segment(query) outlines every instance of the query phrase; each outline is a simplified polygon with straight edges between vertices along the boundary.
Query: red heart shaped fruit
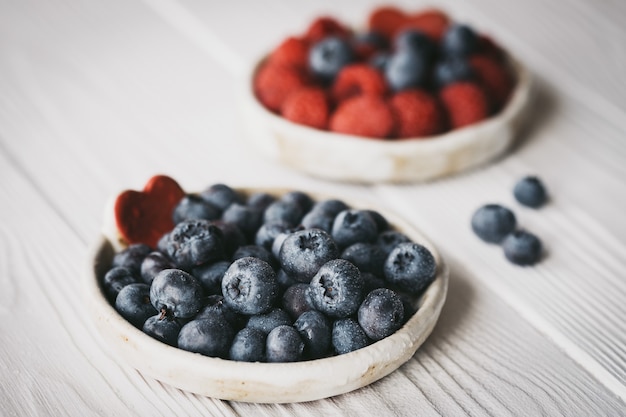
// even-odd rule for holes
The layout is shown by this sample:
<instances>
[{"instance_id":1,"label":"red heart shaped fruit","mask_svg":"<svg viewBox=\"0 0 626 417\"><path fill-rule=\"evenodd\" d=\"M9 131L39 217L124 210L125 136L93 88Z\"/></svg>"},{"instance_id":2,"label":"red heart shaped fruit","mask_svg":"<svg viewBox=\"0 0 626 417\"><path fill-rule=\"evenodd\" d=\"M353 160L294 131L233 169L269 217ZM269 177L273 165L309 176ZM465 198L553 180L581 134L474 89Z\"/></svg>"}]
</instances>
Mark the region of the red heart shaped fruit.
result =
<instances>
[{"instance_id":1,"label":"red heart shaped fruit","mask_svg":"<svg viewBox=\"0 0 626 417\"><path fill-rule=\"evenodd\" d=\"M116 199L114 209L117 229L127 244L142 243L146 244L155 249L159 239L174 227L172 216L174 209L186 193L176 181L167 176L158 175L151 178L146 184L143 191L127 190L121 193Z\"/></svg>"}]
</instances>

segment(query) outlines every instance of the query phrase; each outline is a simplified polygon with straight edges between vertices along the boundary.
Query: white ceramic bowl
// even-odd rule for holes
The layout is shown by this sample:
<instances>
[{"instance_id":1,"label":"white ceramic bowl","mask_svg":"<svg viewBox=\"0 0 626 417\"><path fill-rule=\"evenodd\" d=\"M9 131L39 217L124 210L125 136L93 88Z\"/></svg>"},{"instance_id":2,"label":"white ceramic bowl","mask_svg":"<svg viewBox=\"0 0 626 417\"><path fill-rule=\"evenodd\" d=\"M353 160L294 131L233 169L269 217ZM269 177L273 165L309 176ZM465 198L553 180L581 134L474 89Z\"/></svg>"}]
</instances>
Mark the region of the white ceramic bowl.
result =
<instances>
[{"instance_id":1,"label":"white ceramic bowl","mask_svg":"<svg viewBox=\"0 0 626 417\"><path fill-rule=\"evenodd\" d=\"M487 163L504 154L514 143L530 93L531 79L529 72L521 63L511 57L509 60L517 79L516 86L506 106L496 115L476 124L431 137L399 140L379 140L365 139L357 136L324 131L291 122L267 110L254 95L252 80L264 59L259 60L249 71L241 83L240 96L240 110L244 123L244 139L262 154L291 168L322 179L362 183L400 183L426 181L462 172Z\"/></svg>"},{"instance_id":2,"label":"white ceramic bowl","mask_svg":"<svg viewBox=\"0 0 626 417\"><path fill-rule=\"evenodd\" d=\"M183 390L219 399L263 403L283 403L316 400L348 392L369 384L389 374L411 358L432 331L439 316L446 297L449 275L448 268L433 245L418 231L408 223L382 208L360 205L343 199L350 207L375 209L384 215L395 229L403 232L414 241L427 247L435 257L438 267L437 277L418 301L419 309L396 333L365 348L346 354L315 360L290 363L248 363L209 357L175 348L155 340L134 327L115 311L106 299L101 284L102 278L108 269L115 252L111 230L106 230L96 241L91 249L85 281L85 302L94 325L103 342L121 363L136 369L143 374ZM265 191L280 195L286 190L254 190ZM330 198L308 193L316 199Z\"/></svg>"}]
</instances>

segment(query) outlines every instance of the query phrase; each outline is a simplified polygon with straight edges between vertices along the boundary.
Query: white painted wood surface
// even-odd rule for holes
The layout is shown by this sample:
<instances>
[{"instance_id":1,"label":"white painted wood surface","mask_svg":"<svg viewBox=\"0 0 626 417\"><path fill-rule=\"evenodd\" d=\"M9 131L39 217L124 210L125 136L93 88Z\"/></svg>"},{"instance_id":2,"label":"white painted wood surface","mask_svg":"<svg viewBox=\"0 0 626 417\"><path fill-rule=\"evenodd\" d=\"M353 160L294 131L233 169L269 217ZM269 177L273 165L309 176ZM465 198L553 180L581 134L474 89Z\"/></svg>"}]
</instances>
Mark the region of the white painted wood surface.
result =
<instances>
[{"instance_id":1,"label":"white painted wood surface","mask_svg":"<svg viewBox=\"0 0 626 417\"><path fill-rule=\"evenodd\" d=\"M366 187L319 181L261 160L242 148L234 91L246 64L287 34L300 31L314 16L326 12L358 24L374 5L375 1L239 2L148 0L77 1L3 0L0 4L0 313L0 416L176 415L189 416L361 415L626 416L626 222L623 215L626 204L626 48L626 5L618 1L563 0L559 2L474 0L429 2L493 35L511 49L531 68L539 84L532 122L521 145L508 156L481 170L428 184ZM155 173L171 174L187 189L198 189L215 182L243 185L302 187L379 202L400 213L428 235L451 265L450 294L435 332L411 360L393 374L364 389L327 400L291 405L264 405L227 402L192 395L164 385L118 363L90 328L80 290L88 247L99 231L105 200L123 188L139 188ZM535 268L518 268L505 261L499 248L479 243L468 227L473 210L489 200L512 206L522 225L542 237L549 253ZM511 188L516 179L530 172L542 176L553 199L539 211L524 209L512 201ZM418 9L425 2L400 2Z\"/></svg>"}]
</instances>

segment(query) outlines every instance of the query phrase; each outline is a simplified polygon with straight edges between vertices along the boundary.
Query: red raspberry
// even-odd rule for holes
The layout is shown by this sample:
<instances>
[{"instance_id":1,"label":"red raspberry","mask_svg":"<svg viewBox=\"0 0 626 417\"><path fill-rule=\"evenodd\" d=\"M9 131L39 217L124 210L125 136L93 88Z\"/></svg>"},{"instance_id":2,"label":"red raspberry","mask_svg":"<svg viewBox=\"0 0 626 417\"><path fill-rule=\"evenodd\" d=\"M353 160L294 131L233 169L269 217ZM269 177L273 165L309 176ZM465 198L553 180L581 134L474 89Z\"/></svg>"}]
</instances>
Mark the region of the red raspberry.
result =
<instances>
[{"instance_id":1,"label":"red raspberry","mask_svg":"<svg viewBox=\"0 0 626 417\"><path fill-rule=\"evenodd\" d=\"M308 64L308 58L309 46L308 42L300 38L292 37L288 37L277 47L273 50L269 58L272 64L287 65L299 67L305 69Z\"/></svg>"},{"instance_id":2,"label":"red raspberry","mask_svg":"<svg viewBox=\"0 0 626 417\"><path fill-rule=\"evenodd\" d=\"M369 16L368 21L368 28L373 31L377 32L391 39L398 29L406 23L408 16L401 10L392 6L383 6L372 11Z\"/></svg>"},{"instance_id":3,"label":"red raspberry","mask_svg":"<svg viewBox=\"0 0 626 417\"><path fill-rule=\"evenodd\" d=\"M387 86L384 77L380 72L366 64L352 64L341 69L336 78L332 86L332 97L338 102L342 101L351 97L362 94L371 94L379 96L383 96L387 91Z\"/></svg>"},{"instance_id":4,"label":"red raspberry","mask_svg":"<svg viewBox=\"0 0 626 417\"><path fill-rule=\"evenodd\" d=\"M499 62L487 56L481 55L474 55L469 58L470 64L477 77L479 82L484 89L491 100L494 111L500 110L507 101L513 89L514 82L510 72Z\"/></svg>"},{"instance_id":5,"label":"red raspberry","mask_svg":"<svg viewBox=\"0 0 626 417\"><path fill-rule=\"evenodd\" d=\"M400 31L410 28L419 30L435 40L440 41L450 24L450 18L442 11L438 9L427 9L408 17L407 22L394 33L394 35Z\"/></svg>"},{"instance_id":6,"label":"red raspberry","mask_svg":"<svg viewBox=\"0 0 626 417\"><path fill-rule=\"evenodd\" d=\"M320 129L326 129L328 124L329 110L328 102L326 94L322 88L312 87L303 87L289 94L283 103L281 109L281 113L283 117L296 123L301 124Z\"/></svg>"},{"instance_id":7,"label":"red raspberry","mask_svg":"<svg viewBox=\"0 0 626 417\"><path fill-rule=\"evenodd\" d=\"M389 101L390 106L395 120L395 127L394 136L400 138L424 137L434 135L442 131L444 117L441 107L435 97L422 90L411 89L402 91L393 95Z\"/></svg>"},{"instance_id":8,"label":"red raspberry","mask_svg":"<svg viewBox=\"0 0 626 417\"><path fill-rule=\"evenodd\" d=\"M489 105L487 97L485 93L481 87L474 83L468 82L458 82L447 85L440 92L440 97L445 110L447 111L449 122L452 128L457 128L469 125L480 121L488 117L489 113Z\"/></svg>"},{"instance_id":9,"label":"red raspberry","mask_svg":"<svg viewBox=\"0 0 626 417\"><path fill-rule=\"evenodd\" d=\"M386 138L392 133L394 126L393 116L390 108L383 98L371 95L362 95L351 98L340 103L336 110L331 116L329 126L331 131L373 138Z\"/></svg>"},{"instance_id":10,"label":"red raspberry","mask_svg":"<svg viewBox=\"0 0 626 417\"><path fill-rule=\"evenodd\" d=\"M272 111L278 112L282 104L290 92L305 85L307 81L305 74L299 68L282 65L273 65L269 63L262 66L255 76L254 83L254 92L263 105Z\"/></svg>"},{"instance_id":11,"label":"red raspberry","mask_svg":"<svg viewBox=\"0 0 626 417\"><path fill-rule=\"evenodd\" d=\"M321 16L313 21L304 34L306 40L312 44L318 42L324 38L330 36L336 36L344 38L348 37L350 34L350 30L336 19L329 16Z\"/></svg>"}]
</instances>

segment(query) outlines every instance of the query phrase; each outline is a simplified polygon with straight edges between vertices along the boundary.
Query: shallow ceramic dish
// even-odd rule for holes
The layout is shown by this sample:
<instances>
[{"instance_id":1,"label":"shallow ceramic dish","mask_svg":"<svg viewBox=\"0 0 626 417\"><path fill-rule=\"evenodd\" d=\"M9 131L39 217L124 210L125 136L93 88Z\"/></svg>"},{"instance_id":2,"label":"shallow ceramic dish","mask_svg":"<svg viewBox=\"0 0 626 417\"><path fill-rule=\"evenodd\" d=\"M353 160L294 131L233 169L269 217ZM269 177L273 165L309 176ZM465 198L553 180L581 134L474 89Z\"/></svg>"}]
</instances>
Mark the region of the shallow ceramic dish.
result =
<instances>
[{"instance_id":1,"label":"shallow ceramic dish","mask_svg":"<svg viewBox=\"0 0 626 417\"><path fill-rule=\"evenodd\" d=\"M446 297L449 276L448 268L432 244L418 231L408 223L382 208L360 205L347 200L343 200L352 207L374 209L383 214L394 228L401 231L414 241L427 247L435 257L438 267L436 279L416 302L420 309L396 333L365 348L346 354L316 360L288 363L255 363L239 362L204 356L169 346L148 336L121 317L106 300L101 284L102 278L108 269L115 251L116 233L107 226L109 215L105 215L103 233L95 242L90 253L85 281L85 298L89 314L102 341L120 362L136 369L143 374L183 390L219 399L263 403L283 403L316 400L348 392L367 385L389 374L411 358L432 331L439 316ZM254 189L280 195L287 190ZM308 193L316 200L329 197Z\"/></svg>"},{"instance_id":2,"label":"shallow ceramic dish","mask_svg":"<svg viewBox=\"0 0 626 417\"><path fill-rule=\"evenodd\" d=\"M270 159L313 176L331 180L363 183L402 182L426 181L462 172L487 163L504 154L514 144L530 94L531 78L526 68L514 58L508 58L517 80L516 86L507 104L498 114L476 124L431 137L399 140L386 140L365 139L357 136L328 132L293 123L267 110L255 97L252 81L263 60L258 61L247 73L240 92L240 109L244 122L244 139L252 146Z\"/></svg>"}]
</instances>

